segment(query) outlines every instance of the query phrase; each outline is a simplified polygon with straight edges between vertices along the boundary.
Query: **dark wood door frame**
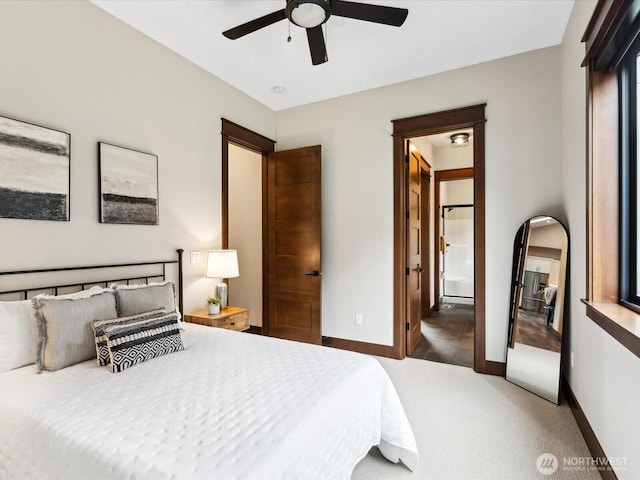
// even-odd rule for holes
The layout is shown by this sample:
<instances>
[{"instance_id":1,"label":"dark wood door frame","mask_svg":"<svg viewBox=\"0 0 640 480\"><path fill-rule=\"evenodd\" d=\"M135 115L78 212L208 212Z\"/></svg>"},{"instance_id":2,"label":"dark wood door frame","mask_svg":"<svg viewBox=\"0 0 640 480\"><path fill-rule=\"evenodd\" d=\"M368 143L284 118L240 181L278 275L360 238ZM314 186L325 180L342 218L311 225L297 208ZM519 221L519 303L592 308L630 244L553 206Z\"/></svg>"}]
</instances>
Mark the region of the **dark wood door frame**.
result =
<instances>
[{"instance_id":1,"label":"dark wood door frame","mask_svg":"<svg viewBox=\"0 0 640 480\"><path fill-rule=\"evenodd\" d=\"M431 286L432 278L430 252L431 228L431 202L430 198L431 192L431 173L432 169L430 164L422 157L421 164L421 174L422 178L421 183L422 192L421 196L422 202L422 225L421 229L422 233L421 237L422 251L425 257L422 261L424 269L422 276L422 299L421 303L422 311L422 320L431 316Z\"/></svg>"},{"instance_id":2,"label":"dark wood door frame","mask_svg":"<svg viewBox=\"0 0 640 480\"><path fill-rule=\"evenodd\" d=\"M267 213L266 209L267 201L267 162L268 154L274 152L276 142L222 117L222 152L221 192L222 196L221 207L221 248L226 249L229 245L229 192L228 179L229 157L229 144L234 144L261 154L262 158L262 241L263 311L263 320L262 333L268 336L268 322L263 321L267 318L268 295L266 290L267 284L267 255L266 251L267 241Z\"/></svg>"},{"instance_id":3,"label":"dark wood door frame","mask_svg":"<svg viewBox=\"0 0 640 480\"><path fill-rule=\"evenodd\" d=\"M435 172L435 209L436 217L434 223L435 228L434 241L434 249L436 253L434 256L434 289L435 305L434 310L439 311L440 287L439 277L440 271L440 256L439 241L441 233L440 226L441 211L440 190L442 181L469 179L474 179L474 168L464 168L460 169L444 170Z\"/></svg>"},{"instance_id":4,"label":"dark wood door frame","mask_svg":"<svg viewBox=\"0 0 640 480\"><path fill-rule=\"evenodd\" d=\"M406 333L406 242L406 203L407 191L406 168L404 155L405 141L410 138L435 134L463 128L472 128L474 139L473 145L474 161L474 204L475 208L474 229L475 242L474 259L475 263L474 276L474 308L475 316L474 349L474 371L487 374L485 328L485 148L485 104L472 106L391 121L393 125L394 225L394 344L393 349L394 357L400 359L405 357Z\"/></svg>"}]
</instances>

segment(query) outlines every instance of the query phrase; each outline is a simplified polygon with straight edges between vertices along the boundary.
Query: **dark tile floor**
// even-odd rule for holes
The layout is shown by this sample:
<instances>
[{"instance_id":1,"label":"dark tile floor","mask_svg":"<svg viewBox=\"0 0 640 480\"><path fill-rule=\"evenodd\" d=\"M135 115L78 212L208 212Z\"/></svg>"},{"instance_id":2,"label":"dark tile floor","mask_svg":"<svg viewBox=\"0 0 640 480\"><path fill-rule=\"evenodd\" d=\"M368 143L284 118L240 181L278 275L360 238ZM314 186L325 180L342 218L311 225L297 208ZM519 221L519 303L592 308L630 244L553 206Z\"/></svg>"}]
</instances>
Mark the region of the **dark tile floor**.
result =
<instances>
[{"instance_id":1,"label":"dark tile floor","mask_svg":"<svg viewBox=\"0 0 640 480\"><path fill-rule=\"evenodd\" d=\"M554 329L550 326L546 325L545 315L520 309L518 316L518 322L515 340L516 342L539 348L556 352L561 352L561 335Z\"/></svg>"},{"instance_id":2,"label":"dark tile floor","mask_svg":"<svg viewBox=\"0 0 640 480\"><path fill-rule=\"evenodd\" d=\"M422 339L410 357L469 367L473 366L474 309L472 305L449 304L443 304L438 312L434 312L431 317L422 321L421 329L422 333Z\"/></svg>"}]
</instances>

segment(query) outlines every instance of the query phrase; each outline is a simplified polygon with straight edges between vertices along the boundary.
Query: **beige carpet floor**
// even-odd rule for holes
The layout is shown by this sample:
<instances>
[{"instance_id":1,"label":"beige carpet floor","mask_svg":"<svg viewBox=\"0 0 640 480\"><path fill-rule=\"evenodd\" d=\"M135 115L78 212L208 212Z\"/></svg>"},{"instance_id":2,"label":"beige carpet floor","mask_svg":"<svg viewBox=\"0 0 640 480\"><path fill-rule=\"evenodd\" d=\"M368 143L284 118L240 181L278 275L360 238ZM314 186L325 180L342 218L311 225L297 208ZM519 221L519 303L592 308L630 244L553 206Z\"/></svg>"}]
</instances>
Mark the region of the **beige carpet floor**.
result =
<instances>
[{"instance_id":1,"label":"beige carpet floor","mask_svg":"<svg viewBox=\"0 0 640 480\"><path fill-rule=\"evenodd\" d=\"M354 469L351 480L440 479L457 479L518 480L539 479L562 480L568 479L583 480L600 479L600 474L585 467L575 467L582 457L589 457L589 452L565 399L559 407L499 377L476 374L469 368L409 358L401 361L384 358L378 358L395 385L416 436L420 459L418 469L413 473L405 467L386 461L375 447ZM538 458L545 453L555 455L557 469L549 475L541 473L537 466Z\"/></svg>"}]
</instances>

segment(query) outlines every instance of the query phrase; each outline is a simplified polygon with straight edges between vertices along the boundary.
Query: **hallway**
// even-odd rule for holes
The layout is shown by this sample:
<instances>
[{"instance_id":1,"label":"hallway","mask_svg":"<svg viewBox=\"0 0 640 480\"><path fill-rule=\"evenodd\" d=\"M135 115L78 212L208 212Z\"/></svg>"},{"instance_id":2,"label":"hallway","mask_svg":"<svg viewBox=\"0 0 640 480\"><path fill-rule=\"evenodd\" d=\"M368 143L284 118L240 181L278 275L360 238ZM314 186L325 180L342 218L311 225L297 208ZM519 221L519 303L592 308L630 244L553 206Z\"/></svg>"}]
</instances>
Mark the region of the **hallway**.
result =
<instances>
[{"instance_id":1,"label":"hallway","mask_svg":"<svg viewBox=\"0 0 640 480\"><path fill-rule=\"evenodd\" d=\"M470 305L452 304L442 304L440 310L427 319L421 320L421 327L422 339L413 352L409 357L469 367L473 367L474 312L474 307Z\"/></svg>"}]
</instances>

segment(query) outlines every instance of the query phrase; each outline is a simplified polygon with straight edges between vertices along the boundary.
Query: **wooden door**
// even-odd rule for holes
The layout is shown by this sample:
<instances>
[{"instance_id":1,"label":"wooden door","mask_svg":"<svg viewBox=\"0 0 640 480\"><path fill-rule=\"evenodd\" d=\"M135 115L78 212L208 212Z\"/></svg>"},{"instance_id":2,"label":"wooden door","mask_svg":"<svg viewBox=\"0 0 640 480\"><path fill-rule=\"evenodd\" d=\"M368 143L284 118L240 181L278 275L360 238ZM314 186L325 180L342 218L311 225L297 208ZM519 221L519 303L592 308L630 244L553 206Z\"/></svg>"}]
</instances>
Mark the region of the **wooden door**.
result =
<instances>
[{"instance_id":1,"label":"wooden door","mask_svg":"<svg viewBox=\"0 0 640 480\"><path fill-rule=\"evenodd\" d=\"M422 241L422 225L421 212L422 208L421 195L421 166L419 153L408 147L408 169L407 230L407 324L407 354L411 354L421 340L421 312L422 294L421 290L423 269L421 265Z\"/></svg>"},{"instance_id":2,"label":"wooden door","mask_svg":"<svg viewBox=\"0 0 640 480\"><path fill-rule=\"evenodd\" d=\"M267 162L267 315L268 335L292 340L321 344L321 146L315 146L270 153Z\"/></svg>"}]
</instances>

